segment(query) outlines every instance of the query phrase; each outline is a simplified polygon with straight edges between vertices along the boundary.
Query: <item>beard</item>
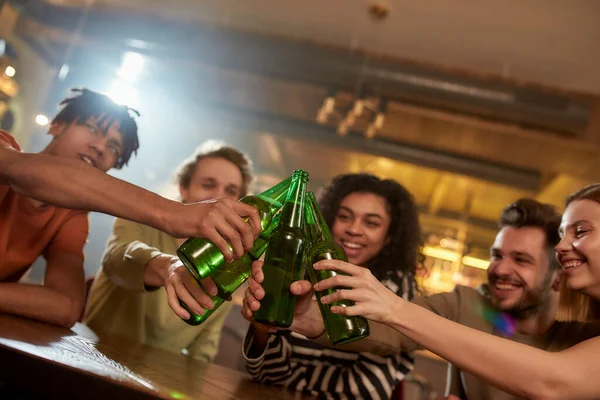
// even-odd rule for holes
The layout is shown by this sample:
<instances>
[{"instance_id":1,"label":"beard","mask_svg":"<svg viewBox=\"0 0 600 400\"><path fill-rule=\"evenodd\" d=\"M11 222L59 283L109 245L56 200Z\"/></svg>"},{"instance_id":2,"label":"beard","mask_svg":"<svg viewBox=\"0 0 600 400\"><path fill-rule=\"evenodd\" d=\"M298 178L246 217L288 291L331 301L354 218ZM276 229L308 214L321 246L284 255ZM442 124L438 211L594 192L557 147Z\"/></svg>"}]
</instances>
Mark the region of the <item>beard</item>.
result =
<instances>
[{"instance_id":1,"label":"beard","mask_svg":"<svg viewBox=\"0 0 600 400\"><path fill-rule=\"evenodd\" d=\"M501 307L498 300L492 295L491 299L492 305L499 310L508 314L516 319L525 319L535 314L546 307L548 307L551 293L551 284L552 272L549 271L532 289L523 282L520 282L523 295L509 306ZM492 286L496 282L506 281L502 277L495 275L489 277L489 281Z\"/></svg>"}]
</instances>

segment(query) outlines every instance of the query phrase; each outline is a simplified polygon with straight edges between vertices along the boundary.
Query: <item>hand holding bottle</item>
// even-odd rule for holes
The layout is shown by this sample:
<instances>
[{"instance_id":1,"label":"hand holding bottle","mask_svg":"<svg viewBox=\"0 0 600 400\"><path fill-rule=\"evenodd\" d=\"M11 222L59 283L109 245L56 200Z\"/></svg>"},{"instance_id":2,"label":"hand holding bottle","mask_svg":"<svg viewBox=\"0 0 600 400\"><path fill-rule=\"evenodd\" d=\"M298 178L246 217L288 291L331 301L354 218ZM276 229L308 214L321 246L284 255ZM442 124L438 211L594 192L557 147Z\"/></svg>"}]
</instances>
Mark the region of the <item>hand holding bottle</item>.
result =
<instances>
[{"instance_id":1,"label":"hand holding bottle","mask_svg":"<svg viewBox=\"0 0 600 400\"><path fill-rule=\"evenodd\" d=\"M294 331L310 338L320 336L325 330L316 301L313 300L313 292L311 283L305 280L301 280L292 283L290 287L290 292L297 297L294 312L293 324L287 329ZM262 271L263 261L258 260L253 263L252 268L252 276L248 279L249 284L244 296L242 314L246 319L250 321L257 330L264 332L274 332L280 329L258 323L253 319L253 315L260 307L260 301L264 298L265 293L261 285L264 279L264 275Z\"/></svg>"},{"instance_id":2,"label":"hand holding bottle","mask_svg":"<svg viewBox=\"0 0 600 400\"><path fill-rule=\"evenodd\" d=\"M314 270L331 270L343 273L319 282L313 288L318 291L339 287L348 288L339 290L334 293L321 298L322 304L331 304L340 300L350 300L356 304L352 306L331 306L331 312L342 315L347 316L359 315L373 321L385 323L391 322L391 317L398 314L398 308L402 306L405 301L388 289L374 277L369 269L353 265L347 262L336 260L323 260L314 264Z\"/></svg>"},{"instance_id":3,"label":"hand holding bottle","mask_svg":"<svg viewBox=\"0 0 600 400\"><path fill-rule=\"evenodd\" d=\"M172 255L162 254L150 260L146 266L145 271L144 281L147 286L164 286L167 293L168 303L171 308L180 318L189 319L191 315L179 304L179 299L188 306L188 308L197 314L203 314L205 309L213 309L214 303L209 296L217 294L217 289L215 284L211 278L203 279L200 286L177 257Z\"/></svg>"},{"instance_id":4,"label":"hand holding bottle","mask_svg":"<svg viewBox=\"0 0 600 400\"><path fill-rule=\"evenodd\" d=\"M261 221L258 210L253 206L227 198L219 199L181 205L181 207L169 222L165 232L175 237L182 238L192 237L209 239L221 251L227 262L231 262L234 258L239 258L252 247L254 240L261 231ZM229 243L233 252L229 249Z\"/></svg>"}]
</instances>

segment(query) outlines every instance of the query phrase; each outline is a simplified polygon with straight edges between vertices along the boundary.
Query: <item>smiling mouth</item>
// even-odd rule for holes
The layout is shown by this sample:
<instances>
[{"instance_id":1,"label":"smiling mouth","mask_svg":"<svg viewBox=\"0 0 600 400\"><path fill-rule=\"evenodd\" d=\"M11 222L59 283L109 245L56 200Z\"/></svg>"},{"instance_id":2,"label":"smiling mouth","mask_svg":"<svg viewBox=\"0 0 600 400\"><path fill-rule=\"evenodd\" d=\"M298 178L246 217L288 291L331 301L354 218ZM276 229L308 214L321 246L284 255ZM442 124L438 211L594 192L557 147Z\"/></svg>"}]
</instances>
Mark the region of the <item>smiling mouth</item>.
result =
<instances>
[{"instance_id":1,"label":"smiling mouth","mask_svg":"<svg viewBox=\"0 0 600 400\"><path fill-rule=\"evenodd\" d=\"M89 164L90 165L95 167L95 164L93 160L89 157L84 155L80 155L80 159L85 162Z\"/></svg>"},{"instance_id":2,"label":"smiling mouth","mask_svg":"<svg viewBox=\"0 0 600 400\"><path fill-rule=\"evenodd\" d=\"M354 250L358 250L363 248L366 246L358 243L342 240L341 242L344 247L348 249Z\"/></svg>"},{"instance_id":3,"label":"smiling mouth","mask_svg":"<svg viewBox=\"0 0 600 400\"><path fill-rule=\"evenodd\" d=\"M513 283L501 282L495 282L494 281L493 286L496 290L506 292L515 290L521 288L521 285L511 284Z\"/></svg>"},{"instance_id":4,"label":"smiling mouth","mask_svg":"<svg viewBox=\"0 0 600 400\"><path fill-rule=\"evenodd\" d=\"M576 268L584 264L586 262L583 260L571 260L562 264L563 269L564 271L568 271Z\"/></svg>"}]
</instances>

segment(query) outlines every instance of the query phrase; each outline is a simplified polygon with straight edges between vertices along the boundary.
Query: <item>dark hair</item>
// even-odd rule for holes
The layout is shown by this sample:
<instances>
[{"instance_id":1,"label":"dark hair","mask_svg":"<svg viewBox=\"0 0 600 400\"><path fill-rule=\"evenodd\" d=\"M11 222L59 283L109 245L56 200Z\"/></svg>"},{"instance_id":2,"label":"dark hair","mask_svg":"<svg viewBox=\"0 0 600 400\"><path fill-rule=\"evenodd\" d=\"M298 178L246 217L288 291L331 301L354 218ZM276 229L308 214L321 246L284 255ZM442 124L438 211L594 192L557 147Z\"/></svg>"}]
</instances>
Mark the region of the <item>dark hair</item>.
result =
<instances>
[{"instance_id":1,"label":"dark hair","mask_svg":"<svg viewBox=\"0 0 600 400\"><path fill-rule=\"evenodd\" d=\"M390 273L401 271L414 282L417 268L421 265L420 249L422 245L422 240L417 207L411 194L405 188L395 181L389 179L383 180L371 174L362 173L358 174L346 174L337 176L325 187L321 193L319 204L325 219L330 227L332 226L341 203L346 196L353 193L372 193L383 197L386 201L391 221L388 231L388 236L392 239L371 262L368 267L379 280L385 279Z\"/></svg>"},{"instance_id":2,"label":"dark hair","mask_svg":"<svg viewBox=\"0 0 600 400\"><path fill-rule=\"evenodd\" d=\"M52 123L71 123L82 124L86 122L91 118L97 119L96 123L99 127L105 133L114 122L119 122L119 132L123 139L123 152L121 156L117 161L114 167L118 170L128 163L132 153L137 153L139 146L137 131L137 125L134 119L130 114L130 111L139 116L139 112L126 106L119 105L106 96L87 89L71 89L71 91L79 94L65 99L60 102L58 106L63 106L59 113L53 118Z\"/></svg>"},{"instance_id":3,"label":"dark hair","mask_svg":"<svg viewBox=\"0 0 600 400\"><path fill-rule=\"evenodd\" d=\"M176 176L177 183L184 188L188 188L197 165L201 160L209 157L222 158L234 164L240 171L242 175L242 185L240 195L242 197L246 195L253 179L252 164L247 155L238 150L219 141L209 140L197 148L193 155L182 163L178 169Z\"/></svg>"},{"instance_id":4,"label":"dark hair","mask_svg":"<svg viewBox=\"0 0 600 400\"><path fill-rule=\"evenodd\" d=\"M554 256L554 247L559 243L560 239L558 232L561 220L561 216L554 206L548 204L542 203L530 198L522 198L509 205L502 211L499 222L499 229L507 226L516 228L527 227L534 227L539 228L545 233L545 245L549 253L550 267L552 271L559 266L557 261Z\"/></svg>"}]
</instances>

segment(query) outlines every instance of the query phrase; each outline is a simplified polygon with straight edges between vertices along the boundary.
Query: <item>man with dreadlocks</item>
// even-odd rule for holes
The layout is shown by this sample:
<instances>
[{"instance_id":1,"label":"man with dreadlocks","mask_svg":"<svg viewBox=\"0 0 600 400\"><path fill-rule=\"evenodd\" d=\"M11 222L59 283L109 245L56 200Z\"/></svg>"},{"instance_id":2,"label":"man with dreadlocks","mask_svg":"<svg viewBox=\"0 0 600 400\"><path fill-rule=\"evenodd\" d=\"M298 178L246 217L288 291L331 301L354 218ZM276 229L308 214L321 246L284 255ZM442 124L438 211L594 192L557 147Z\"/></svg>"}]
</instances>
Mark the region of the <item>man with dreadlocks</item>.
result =
<instances>
[{"instance_id":1,"label":"man with dreadlocks","mask_svg":"<svg viewBox=\"0 0 600 400\"><path fill-rule=\"evenodd\" d=\"M84 303L84 288L83 249L88 233L87 211L98 211L151 226L178 238L193 237L204 237L214 242L229 260L234 257L225 240L230 242L239 258L257 235L260 224L257 211L253 207L228 199L185 205L179 202L169 200L143 189L107 175L107 170L124 166L139 147L136 122L130 114L131 109L116 104L106 96L84 89L76 91L76 95L61 102L63 108L52 121L49 130L52 140L39 154L22 153L14 138L8 132L0 131L0 313L8 313L67 327L72 326L81 314ZM47 260L44 286L17 283L23 274L41 254ZM242 217L251 219L251 226L247 224Z\"/></svg>"}]
</instances>

